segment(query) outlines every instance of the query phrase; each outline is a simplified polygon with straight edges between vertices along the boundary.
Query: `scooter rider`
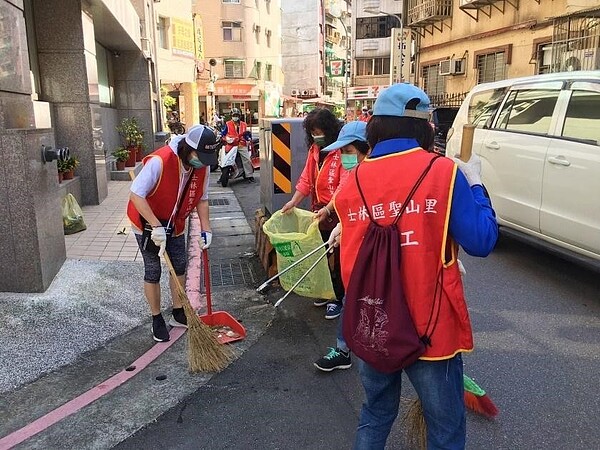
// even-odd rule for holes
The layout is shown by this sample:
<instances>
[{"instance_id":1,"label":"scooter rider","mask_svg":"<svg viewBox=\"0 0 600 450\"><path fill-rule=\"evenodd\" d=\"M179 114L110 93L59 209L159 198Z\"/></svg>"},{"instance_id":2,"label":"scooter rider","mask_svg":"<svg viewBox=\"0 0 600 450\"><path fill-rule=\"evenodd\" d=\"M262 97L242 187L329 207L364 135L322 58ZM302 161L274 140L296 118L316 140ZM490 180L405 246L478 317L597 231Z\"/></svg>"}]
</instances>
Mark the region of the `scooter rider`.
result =
<instances>
[{"instance_id":1,"label":"scooter rider","mask_svg":"<svg viewBox=\"0 0 600 450\"><path fill-rule=\"evenodd\" d=\"M246 122L241 120L241 111L237 108L233 108L231 111L231 120L226 122L226 125L222 132L225 142L224 152L228 152L235 146L237 146L237 150L241 158L244 172L244 178L250 182L254 182L253 169L248 148L248 143L251 139L251 132L248 128ZM222 153L221 161L223 161L223 153Z\"/></svg>"}]
</instances>

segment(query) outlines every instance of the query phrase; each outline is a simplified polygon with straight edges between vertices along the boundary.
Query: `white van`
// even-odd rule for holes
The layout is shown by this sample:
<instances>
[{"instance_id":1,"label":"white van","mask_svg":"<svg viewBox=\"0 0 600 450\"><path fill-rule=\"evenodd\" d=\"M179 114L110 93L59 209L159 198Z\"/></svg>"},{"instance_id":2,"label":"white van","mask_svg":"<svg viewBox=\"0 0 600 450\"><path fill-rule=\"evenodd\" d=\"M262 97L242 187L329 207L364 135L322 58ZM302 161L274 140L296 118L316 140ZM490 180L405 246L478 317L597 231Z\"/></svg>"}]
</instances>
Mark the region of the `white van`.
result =
<instances>
[{"instance_id":1,"label":"white van","mask_svg":"<svg viewBox=\"0 0 600 450\"><path fill-rule=\"evenodd\" d=\"M460 108L448 136L446 155L451 156L459 153L463 125L469 122L476 125L473 149L482 159L482 179L489 193L500 224L504 231L527 237L570 256L575 256L600 268L600 71L583 71L534 76L478 85L467 95Z\"/></svg>"}]
</instances>

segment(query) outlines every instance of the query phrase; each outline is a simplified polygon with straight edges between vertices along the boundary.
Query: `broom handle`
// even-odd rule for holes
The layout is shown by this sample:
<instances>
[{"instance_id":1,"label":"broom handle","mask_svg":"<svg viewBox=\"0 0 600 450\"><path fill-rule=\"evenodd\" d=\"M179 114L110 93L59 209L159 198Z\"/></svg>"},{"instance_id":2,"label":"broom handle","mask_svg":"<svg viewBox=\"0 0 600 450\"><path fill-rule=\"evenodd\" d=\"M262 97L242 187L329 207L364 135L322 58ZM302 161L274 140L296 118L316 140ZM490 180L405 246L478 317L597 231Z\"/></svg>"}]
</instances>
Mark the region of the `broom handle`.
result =
<instances>
[{"instance_id":1,"label":"broom handle","mask_svg":"<svg viewBox=\"0 0 600 450\"><path fill-rule=\"evenodd\" d=\"M464 124L463 128L460 152L459 159L464 162L468 162L470 158L472 153L473 143L474 137L475 125L471 124Z\"/></svg>"},{"instance_id":2,"label":"broom handle","mask_svg":"<svg viewBox=\"0 0 600 450\"><path fill-rule=\"evenodd\" d=\"M327 241L317 247L307 254L302 257L298 260L273 276L267 280L257 288L257 291L264 289L268 284L287 272L294 267L301 263L327 245Z\"/></svg>"},{"instance_id":3,"label":"broom handle","mask_svg":"<svg viewBox=\"0 0 600 450\"><path fill-rule=\"evenodd\" d=\"M212 308L211 287L210 266L208 256L208 249L204 249L202 252L202 256L204 271L204 280L206 296L207 306L207 314L210 315L212 314Z\"/></svg>"},{"instance_id":4,"label":"broom handle","mask_svg":"<svg viewBox=\"0 0 600 450\"><path fill-rule=\"evenodd\" d=\"M275 303L274 307L278 307L281 302L296 288L298 287L298 286L308 275L317 265L328 253L328 251L325 251L309 268L300 278L286 294Z\"/></svg>"}]
</instances>

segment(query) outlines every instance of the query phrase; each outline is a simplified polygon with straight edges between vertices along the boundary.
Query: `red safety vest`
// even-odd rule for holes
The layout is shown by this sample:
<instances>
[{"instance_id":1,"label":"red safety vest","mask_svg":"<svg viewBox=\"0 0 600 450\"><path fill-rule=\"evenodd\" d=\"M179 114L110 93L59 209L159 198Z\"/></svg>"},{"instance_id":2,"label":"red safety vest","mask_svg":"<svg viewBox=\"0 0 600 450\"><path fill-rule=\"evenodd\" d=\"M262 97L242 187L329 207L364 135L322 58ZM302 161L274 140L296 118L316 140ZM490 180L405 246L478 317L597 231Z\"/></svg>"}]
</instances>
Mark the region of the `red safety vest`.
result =
<instances>
[{"instance_id":1,"label":"red safety vest","mask_svg":"<svg viewBox=\"0 0 600 450\"><path fill-rule=\"evenodd\" d=\"M320 170L318 165L320 149L315 143L309 148L306 164L302 174L298 181L296 188L307 196L310 191L311 199L311 209L315 209L316 205L324 206L330 202L340 183L341 174L343 167L341 163L341 152L339 149L328 152L324 159Z\"/></svg>"},{"instance_id":2,"label":"red safety vest","mask_svg":"<svg viewBox=\"0 0 600 450\"><path fill-rule=\"evenodd\" d=\"M225 149L228 153L233 146L247 147L247 143L243 136L247 129L247 124L243 121L239 121L239 128L240 129L236 130L236 123L232 120L226 122L227 130L226 137L232 137L236 140L231 144L226 143Z\"/></svg>"},{"instance_id":3,"label":"red safety vest","mask_svg":"<svg viewBox=\"0 0 600 450\"><path fill-rule=\"evenodd\" d=\"M142 159L144 164L151 158L160 157L162 164L162 172L158 182L154 189L146 198L155 216L162 221L166 221L170 218L177 201L182 168L178 157L169 146L164 146ZM204 193L205 177L209 175L207 167L193 170L187 191L174 220L174 237L184 233L186 219L197 205ZM133 226L141 231L143 227L141 215L130 200L127 207L127 215Z\"/></svg>"},{"instance_id":4,"label":"red safety vest","mask_svg":"<svg viewBox=\"0 0 600 450\"><path fill-rule=\"evenodd\" d=\"M451 201L456 172L456 167L450 159L441 158L436 161L409 203L398 224L401 244L402 258L400 274L409 309L419 335L426 332L431 317L438 322L431 337L431 344L420 359L430 360L447 359L460 352L473 350L473 337L457 260L458 246L448 234ZM360 165L358 177L372 216L383 226L391 224L401 205L418 178L434 155L418 148L372 159L366 158ZM344 285L348 285L362 240L369 224L369 220L358 190L355 177L352 173L336 195L334 203L342 227L341 236L341 268ZM439 304L439 316L436 308L431 316L436 287L440 282L442 295Z\"/></svg>"}]
</instances>

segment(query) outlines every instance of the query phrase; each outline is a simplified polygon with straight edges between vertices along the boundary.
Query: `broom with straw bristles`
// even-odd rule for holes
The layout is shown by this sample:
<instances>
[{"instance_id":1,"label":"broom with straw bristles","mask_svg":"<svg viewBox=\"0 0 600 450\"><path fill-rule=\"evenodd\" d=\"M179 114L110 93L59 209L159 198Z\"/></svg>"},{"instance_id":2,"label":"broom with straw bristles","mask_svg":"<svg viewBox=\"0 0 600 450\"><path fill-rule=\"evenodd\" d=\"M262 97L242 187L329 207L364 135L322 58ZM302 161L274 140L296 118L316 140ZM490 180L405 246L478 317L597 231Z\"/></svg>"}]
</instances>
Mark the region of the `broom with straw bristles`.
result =
<instances>
[{"instance_id":1,"label":"broom with straw bristles","mask_svg":"<svg viewBox=\"0 0 600 450\"><path fill-rule=\"evenodd\" d=\"M171 276L176 284L177 292L178 297L183 306L187 320L188 330L188 354L189 370L191 373L204 372L218 372L224 369L233 357L233 353L232 349L219 343L214 333L207 324L201 321L193 309L188 298L186 293L177 276L167 253L165 251L163 255Z\"/></svg>"}]
</instances>

